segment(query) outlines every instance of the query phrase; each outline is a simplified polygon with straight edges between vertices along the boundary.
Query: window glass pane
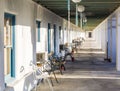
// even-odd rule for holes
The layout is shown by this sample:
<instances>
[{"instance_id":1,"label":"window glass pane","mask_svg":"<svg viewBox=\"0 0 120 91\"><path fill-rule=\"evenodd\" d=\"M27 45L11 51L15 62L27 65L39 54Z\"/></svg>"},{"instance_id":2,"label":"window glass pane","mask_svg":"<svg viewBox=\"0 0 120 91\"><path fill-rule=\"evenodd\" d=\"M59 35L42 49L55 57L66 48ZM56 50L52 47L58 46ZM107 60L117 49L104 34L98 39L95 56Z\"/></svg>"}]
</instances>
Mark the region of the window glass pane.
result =
<instances>
[{"instance_id":1,"label":"window glass pane","mask_svg":"<svg viewBox=\"0 0 120 91\"><path fill-rule=\"evenodd\" d=\"M91 38L92 36L92 32L89 32L89 33L88 37Z\"/></svg>"},{"instance_id":2,"label":"window glass pane","mask_svg":"<svg viewBox=\"0 0 120 91\"><path fill-rule=\"evenodd\" d=\"M36 21L36 41L39 42L40 42L40 21Z\"/></svg>"},{"instance_id":3,"label":"window glass pane","mask_svg":"<svg viewBox=\"0 0 120 91\"><path fill-rule=\"evenodd\" d=\"M10 33L12 33L11 29L12 21L10 18L8 18L3 21L5 21L4 24L4 48L5 46L4 51L4 70L5 68L4 74L6 75L10 74L10 69L11 55L11 50L12 38L12 34Z\"/></svg>"},{"instance_id":4,"label":"window glass pane","mask_svg":"<svg viewBox=\"0 0 120 91\"><path fill-rule=\"evenodd\" d=\"M37 28L38 25L36 21L36 42L38 42L38 26Z\"/></svg>"},{"instance_id":5,"label":"window glass pane","mask_svg":"<svg viewBox=\"0 0 120 91\"><path fill-rule=\"evenodd\" d=\"M59 26L59 37L61 40L62 36L61 33L62 35L61 30L61 26Z\"/></svg>"}]
</instances>

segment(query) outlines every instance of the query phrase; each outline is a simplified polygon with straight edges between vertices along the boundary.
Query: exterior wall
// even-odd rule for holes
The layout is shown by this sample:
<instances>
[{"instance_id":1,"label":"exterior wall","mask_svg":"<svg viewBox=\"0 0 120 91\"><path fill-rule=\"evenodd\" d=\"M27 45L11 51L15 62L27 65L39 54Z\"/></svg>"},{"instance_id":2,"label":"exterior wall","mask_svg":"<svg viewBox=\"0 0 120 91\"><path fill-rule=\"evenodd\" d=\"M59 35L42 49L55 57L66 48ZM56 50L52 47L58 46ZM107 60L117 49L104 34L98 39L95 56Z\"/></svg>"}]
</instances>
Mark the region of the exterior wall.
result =
<instances>
[{"instance_id":1,"label":"exterior wall","mask_svg":"<svg viewBox=\"0 0 120 91\"><path fill-rule=\"evenodd\" d=\"M97 31L96 40L97 47L98 45L100 49L101 48L105 53L106 51L106 37L107 25L107 21L106 20L104 21L97 27L96 28L94 31Z\"/></svg>"},{"instance_id":2,"label":"exterior wall","mask_svg":"<svg viewBox=\"0 0 120 91\"><path fill-rule=\"evenodd\" d=\"M119 56L119 49L118 51L119 47L118 49L119 39L118 40L119 33L118 35L119 31L118 33L119 29L119 17L120 7L109 16L99 25L94 29L95 34L95 38L97 46L99 46L106 54L107 52L107 41L108 43L108 58L111 58L112 62L115 63L116 63L117 60L117 69L120 70L119 67L119 62L118 58L119 60L118 54ZM117 20L116 18L117 15ZM117 35L117 39L116 37Z\"/></svg>"},{"instance_id":3,"label":"exterior wall","mask_svg":"<svg viewBox=\"0 0 120 91\"><path fill-rule=\"evenodd\" d=\"M16 79L20 79L23 76L31 71L31 66L29 65L31 61L35 61L35 57L34 53L36 50L35 44L36 46L35 37L35 17L34 13L35 5L31 2L27 0L13 0L12 2L8 0L2 1L5 2L5 7L4 11L8 13L13 14L16 16L16 20L15 33L15 69L16 67L15 71ZM24 67L24 71L20 73L21 66L22 67Z\"/></svg>"},{"instance_id":4,"label":"exterior wall","mask_svg":"<svg viewBox=\"0 0 120 91\"><path fill-rule=\"evenodd\" d=\"M4 15L5 11L7 13L14 14L16 18L15 35L15 76L14 80L13 78L7 78L6 83L7 83L7 87L6 91L26 91L26 88L29 88L29 90L33 87L34 83L33 80L32 68L30 64L30 63L32 60L35 64L36 62L36 53L38 53L45 52L47 55L48 47L47 43L48 43L47 39L48 23L52 24L51 25L51 29L52 31L53 29L53 25L56 24L56 37L58 41L56 41L56 45L57 53L59 53L59 43L60 45L59 36L59 26L61 26L62 30L62 43L66 43L67 41L67 21L64 19L60 17L43 7L39 5L38 5L31 0L0 0L0 20L1 18L0 25L0 91L3 91L5 85L4 78L4 44L3 46L4 38L3 34L4 32ZM37 42L36 44L36 20L40 21L41 23L41 30L40 28L41 33L40 38L40 42ZM71 38L73 32L73 37L69 40L71 41L75 38L80 36L81 35L77 33L77 36L74 35L76 35L76 31L73 30L76 29L78 33L81 29L77 28L75 25L71 24L71 30L73 29L72 33L70 35ZM20 71L23 66L24 69L21 73ZM54 50L54 46L50 49ZM54 45L53 42L53 40L51 45ZM53 35L53 31L51 33L51 35ZM66 31L64 31L65 29L66 27ZM10 80L13 79L12 81Z\"/></svg>"},{"instance_id":5,"label":"exterior wall","mask_svg":"<svg viewBox=\"0 0 120 91\"><path fill-rule=\"evenodd\" d=\"M57 40L59 40L59 26L61 26L62 32L62 37L61 39L63 40L59 41L56 42L57 54L59 53L59 45L60 43L64 44L68 42L68 36L70 37L69 40L69 42L73 42L71 41L75 38L71 36L74 36L74 34L76 39L79 35L80 37L80 32L81 29L78 28L78 31L76 31L79 32L79 33L76 34L79 34L77 35L72 33L72 30L76 32L75 30L73 28L77 28L76 27L75 25L71 23L70 26L71 28L69 32L69 34L67 37L67 31L68 33L67 26L68 28L67 21L64 19L63 19L50 11L46 9L41 6L37 6L37 20L41 21L41 35L42 33L41 38L41 42L38 43L37 41L37 53L42 52L47 52L48 47L47 44L48 46L47 41L47 27L49 22L51 25L51 39L55 38L54 37L53 32L54 34L54 30L53 27L55 23L56 27L56 32L57 30L56 35ZM54 51L54 40L51 40L51 51Z\"/></svg>"},{"instance_id":6,"label":"exterior wall","mask_svg":"<svg viewBox=\"0 0 120 91\"><path fill-rule=\"evenodd\" d=\"M4 2L1 0L0 1L0 91L3 91L4 87L4 64L3 66L4 62L4 43L3 38L4 30L3 32L4 28L3 25L4 27L4 9L3 11L4 6Z\"/></svg>"},{"instance_id":7,"label":"exterior wall","mask_svg":"<svg viewBox=\"0 0 120 91\"><path fill-rule=\"evenodd\" d=\"M36 18L34 14L35 14L34 8L35 10L35 4L32 2L28 0L12 0L14 1L7 0L3 0L0 2L4 2L4 7L5 5L4 9L3 7L1 8L5 10L4 11L3 13L2 11L3 16L5 11L7 13L14 14L16 18L15 35L15 76L14 80L10 82L11 81L9 80L13 78L6 78L5 76L6 80L6 83L8 87L11 86L13 86L14 91L18 91L21 88L22 90L20 91L23 91L24 88L21 87L24 87L25 85L25 79L22 83L24 84L21 84L21 82L19 82L19 80L24 78L26 74L29 74L27 73L31 72L32 67L30 66L30 62L36 60L36 55L35 57L36 50L35 33L35 18ZM2 25L2 29L4 26L4 20L1 25ZM24 69L21 73L20 71L23 66ZM12 83L17 83L14 85L10 84ZM0 17L0 18L4 19L4 17ZM16 89L16 86L20 87ZM4 74L2 73L0 72L0 74ZM29 85L31 84L27 85L27 86L31 86ZM4 68L3 66L2 70ZM2 83L4 83L3 81ZM9 89L7 90L9 91Z\"/></svg>"},{"instance_id":8,"label":"exterior wall","mask_svg":"<svg viewBox=\"0 0 120 91\"><path fill-rule=\"evenodd\" d=\"M104 25L103 29L101 33L101 38L102 38L101 42L101 46L102 50L106 53L107 47L106 49L107 44L106 40L107 42L107 31L106 30L108 29L108 25L107 21L104 21L104 23L103 27Z\"/></svg>"},{"instance_id":9,"label":"exterior wall","mask_svg":"<svg viewBox=\"0 0 120 91\"><path fill-rule=\"evenodd\" d=\"M116 63L116 30L117 32L116 28L117 24L116 26L116 17L113 17L112 20L112 62L115 63Z\"/></svg>"}]
</instances>

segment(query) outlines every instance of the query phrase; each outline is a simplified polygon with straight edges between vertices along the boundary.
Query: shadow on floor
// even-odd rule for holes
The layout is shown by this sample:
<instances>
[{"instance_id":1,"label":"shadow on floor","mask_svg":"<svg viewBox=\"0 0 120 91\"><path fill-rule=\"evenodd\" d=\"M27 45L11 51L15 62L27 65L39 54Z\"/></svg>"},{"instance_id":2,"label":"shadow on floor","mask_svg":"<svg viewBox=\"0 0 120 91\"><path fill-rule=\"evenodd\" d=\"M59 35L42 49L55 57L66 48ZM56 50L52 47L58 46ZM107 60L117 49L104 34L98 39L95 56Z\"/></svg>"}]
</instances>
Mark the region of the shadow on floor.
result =
<instances>
[{"instance_id":1,"label":"shadow on floor","mask_svg":"<svg viewBox=\"0 0 120 91\"><path fill-rule=\"evenodd\" d=\"M110 63L106 61L104 61L104 55L84 54L75 54L75 62L67 61L66 64L66 71L64 71L63 75L58 74L57 76L59 79L60 83L58 84L56 83L54 87L54 91L120 91L120 72L117 72L115 68L115 63ZM38 91L50 91L47 85L40 83L42 84L37 87Z\"/></svg>"}]
</instances>

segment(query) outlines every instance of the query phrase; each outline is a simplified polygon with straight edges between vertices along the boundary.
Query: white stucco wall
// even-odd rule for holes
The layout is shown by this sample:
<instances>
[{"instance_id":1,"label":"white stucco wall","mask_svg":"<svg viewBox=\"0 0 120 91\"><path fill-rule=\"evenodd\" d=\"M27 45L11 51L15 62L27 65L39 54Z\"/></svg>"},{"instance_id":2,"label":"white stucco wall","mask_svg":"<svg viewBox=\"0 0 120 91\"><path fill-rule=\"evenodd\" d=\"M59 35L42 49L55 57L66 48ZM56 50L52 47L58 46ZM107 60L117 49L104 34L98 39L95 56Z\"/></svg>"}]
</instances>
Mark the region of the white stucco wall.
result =
<instances>
[{"instance_id":1,"label":"white stucco wall","mask_svg":"<svg viewBox=\"0 0 120 91\"><path fill-rule=\"evenodd\" d=\"M96 42L97 46L103 50L105 53L106 49L106 37L107 25L107 21L106 20L104 21L94 29L95 33Z\"/></svg>"},{"instance_id":2,"label":"white stucco wall","mask_svg":"<svg viewBox=\"0 0 120 91\"><path fill-rule=\"evenodd\" d=\"M53 33L54 32L53 29L54 31L53 27L55 23L56 27L56 31L57 31L56 33L57 37L56 35L57 40L59 40L59 27L60 25L62 30L61 35L62 33L61 43L67 43L68 41L67 35L68 29L67 31L68 27L67 22L66 20L62 18L50 11L46 9L39 5L38 7L37 5L37 20L41 21L41 30L40 30L42 35L41 36L40 35L41 39L39 43L37 43L37 53L42 52L48 51L46 50L48 49L47 46L48 46L47 42L47 38L48 24L49 22L51 25L51 39L52 39L54 38ZM75 25L71 23L70 25L70 29L69 36L70 36L69 40L71 43L73 39L78 37L79 36L81 35L79 34L80 32L81 29L79 27L78 30L79 33L75 34L74 33L73 35L74 31L77 32L73 29L73 28L76 28L77 29ZM54 40L51 40L51 51L54 51ZM61 41L57 41L57 48L56 46L57 50L57 54L59 51L59 46L60 42ZM73 30L73 34L72 32L72 28ZM76 37L71 37L74 36Z\"/></svg>"},{"instance_id":3,"label":"white stucco wall","mask_svg":"<svg viewBox=\"0 0 120 91\"><path fill-rule=\"evenodd\" d=\"M4 3L5 1L5 7L4 11L7 13L14 14L16 17L15 35L15 69L16 67L15 71L16 79L20 79L22 76L31 71L30 68L31 68L29 64L30 64L30 61L35 61L35 57L34 53L36 50L35 44L36 46L35 37L35 15L34 15L35 13L34 8L35 10L35 5L31 2L28 0L12 0L14 1L7 0L3 0ZM21 73L20 74L20 70L22 66L24 67L24 71Z\"/></svg>"},{"instance_id":4,"label":"white stucco wall","mask_svg":"<svg viewBox=\"0 0 120 91\"><path fill-rule=\"evenodd\" d=\"M108 26L108 22L106 21L104 21L103 28L101 32L101 47L104 52L106 52L107 48L106 50L107 41L106 43L107 39L107 34Z\"/></svg>"},{"instance_id":5,"label":"white stucco wall","mask_svg":"<svg viewBox=\"0 0 120 91\"><path fill-rule=\"evenodd\" d=\"M3 2L0 0L0 91L3 91L4 87L4 64L3 66L4 62L4 43L3 38L4 30L3 32L4 28L3 25L4 27L4 15L3 11L4 13L3 7L4 9L4 2Z\"/></svg>"},{"instance_id":6,"label":"white stucco wall","mask_svg":"<svg viewBox=\"0 0 120 91\"><path fill-rule=\"evenodd\" d=\"M97 26L93 31L86 31L85 34L85 41L82 46L81 48L84 49L102 49L103 52L106 52L106 38L107 24L107 20L105 20ZM88 35L89 32L92 32L92 38L89 38Z\"/></svg>"}]
</instances>

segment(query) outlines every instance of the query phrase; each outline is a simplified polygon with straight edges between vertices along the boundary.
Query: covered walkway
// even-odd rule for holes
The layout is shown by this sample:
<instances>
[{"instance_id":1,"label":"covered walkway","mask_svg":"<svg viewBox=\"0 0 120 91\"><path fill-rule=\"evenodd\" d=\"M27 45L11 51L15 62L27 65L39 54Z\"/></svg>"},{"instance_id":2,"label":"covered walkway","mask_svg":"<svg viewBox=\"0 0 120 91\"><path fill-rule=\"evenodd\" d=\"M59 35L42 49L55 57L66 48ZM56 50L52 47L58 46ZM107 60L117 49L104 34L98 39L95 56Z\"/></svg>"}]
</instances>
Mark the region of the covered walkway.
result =
<instances>
[{"instance_id":1,"label":"covered walkway","mask_svg":"<svg viewBox=\"0 0 120 91\"><path fill-rule=\"evenodd\" d=\"M115 64L114 63L110 63L106 61L104 61L104 55L102 54L88 54L84 53L86 54L75 54L75 62L68 61L66 64L66 71L64 71L64 75L57 74L57 76L59 79L59 83L54 82L54 91L119 91L120 89L120 72L117 72L115 68ZM49 87L45 81L42 81L44 82L39 84L37 88L37 91L49 91Z\"/></svg>"},{"instance_id":2,"label":"covered walkway","mask_svg":"<svg viewBox=\"0 0 120 91\"><path fill-rule=\"evenodd\" d=\"M53 83L54 85L52 91L120 91L120 0L0 0L0 91L29 91L34 90L38 81L37 91L50 91L49 87L50 85L52 89L52 82L49 76L52 76ZM54 70L58 79L59 83L56 83L54 76ZM65 55L70 55L71 59L68 57L66 62ZM63 72L64 66L67 68ZM48 84L44 79L48 79Z\"/></svg>"}]
</instances>

